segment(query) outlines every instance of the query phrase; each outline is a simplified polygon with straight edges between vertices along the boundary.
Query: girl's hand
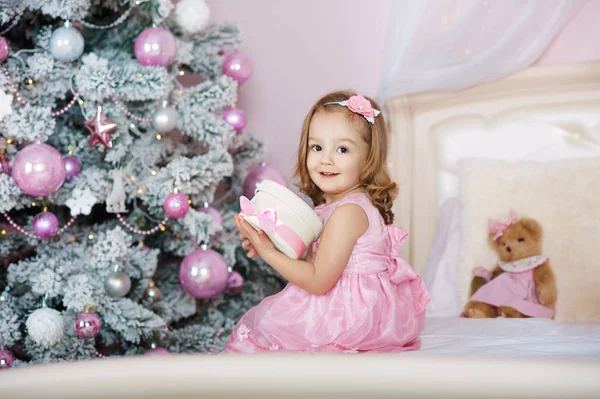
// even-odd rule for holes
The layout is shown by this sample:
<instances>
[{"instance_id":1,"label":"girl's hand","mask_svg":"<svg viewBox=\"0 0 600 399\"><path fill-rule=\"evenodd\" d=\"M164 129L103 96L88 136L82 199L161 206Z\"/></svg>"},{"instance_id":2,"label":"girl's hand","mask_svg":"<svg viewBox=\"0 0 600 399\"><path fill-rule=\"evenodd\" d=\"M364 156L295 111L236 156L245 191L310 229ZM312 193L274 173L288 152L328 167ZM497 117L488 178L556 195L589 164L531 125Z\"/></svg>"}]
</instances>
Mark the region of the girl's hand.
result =
<instances>
[{"instance_id":1,"label":"girl's hand","mask_svg":"<svg viewBox=\"0 0 600 399\"><path fill-rule=\"evenodd\" d=\"M249 259L257 255L263 259L276 250L271 241L263 230L257 231L244 220L244 219L237 215L235 215L235 222L237 227L240 232L240 237L242 241L242 248L249 250L248 255Z\"/></svg>"}]
</instances>

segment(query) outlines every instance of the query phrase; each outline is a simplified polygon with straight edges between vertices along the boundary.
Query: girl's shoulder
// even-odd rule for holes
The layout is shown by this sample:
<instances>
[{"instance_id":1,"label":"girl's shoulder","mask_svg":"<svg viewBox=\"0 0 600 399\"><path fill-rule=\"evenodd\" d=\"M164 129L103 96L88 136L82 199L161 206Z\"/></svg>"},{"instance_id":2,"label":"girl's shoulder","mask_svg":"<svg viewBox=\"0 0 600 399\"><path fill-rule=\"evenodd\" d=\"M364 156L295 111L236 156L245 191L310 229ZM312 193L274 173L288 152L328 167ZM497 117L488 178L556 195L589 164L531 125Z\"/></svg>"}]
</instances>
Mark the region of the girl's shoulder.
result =
<instances>
[{"instance_id":1,"label":"girl's shoulder","mask_svg":"<svg viewBox=\"0 0 600 399\"><path fill-rule=\"evenodd\" d=\"M380 215L378 210L372 203L367 194L363 193L353 193L335 202L328 204L322 204L316 207L315 210L324 220L328 219L333 213L337 209L343 205L351 203L358 205L362 208L367 216L370 225L378 223Z\"/></svg>"}]
</instances>

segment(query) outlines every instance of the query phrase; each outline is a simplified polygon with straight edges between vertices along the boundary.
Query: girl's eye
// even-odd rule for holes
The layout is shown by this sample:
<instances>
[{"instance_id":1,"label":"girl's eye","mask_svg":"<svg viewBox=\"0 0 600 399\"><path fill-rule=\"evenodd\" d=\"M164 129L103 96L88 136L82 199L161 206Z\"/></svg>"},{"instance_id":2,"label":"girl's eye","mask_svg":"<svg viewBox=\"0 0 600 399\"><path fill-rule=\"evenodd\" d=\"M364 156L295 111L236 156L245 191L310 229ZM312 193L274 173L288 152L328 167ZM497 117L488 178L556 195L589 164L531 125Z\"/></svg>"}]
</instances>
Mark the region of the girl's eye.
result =
<instances>
[{"instance_id":1,"label":"girl's eye","mask_svg":"<svg viewBox=\"0 0 600 399\"><path fill-rule=\"evenodd\" d=\"M311 150L316 151L321 151L321 149L322 149L320 145L314 145L310 146Z\"/></svg>"},{"instance_id":2,"label":"girl's eye","mask_svg":"<svg viewBox=\"0 0 600 399\"><path fill-rule=\"evenodd\" d=\"M348 151L349 150L345 147L339 147L338 150L340 153L347 153Z\"/></svg>"},{"instance_id":3,"label":"girl's eye","mask_svg":"<svg viewBox=\"0 0 600 399\"><path fill-rule=\"evenodd\" d=\"M526 240L524 238L520 238L519 237L518 242L523 242Z\"/></svg>"}]
</instances>

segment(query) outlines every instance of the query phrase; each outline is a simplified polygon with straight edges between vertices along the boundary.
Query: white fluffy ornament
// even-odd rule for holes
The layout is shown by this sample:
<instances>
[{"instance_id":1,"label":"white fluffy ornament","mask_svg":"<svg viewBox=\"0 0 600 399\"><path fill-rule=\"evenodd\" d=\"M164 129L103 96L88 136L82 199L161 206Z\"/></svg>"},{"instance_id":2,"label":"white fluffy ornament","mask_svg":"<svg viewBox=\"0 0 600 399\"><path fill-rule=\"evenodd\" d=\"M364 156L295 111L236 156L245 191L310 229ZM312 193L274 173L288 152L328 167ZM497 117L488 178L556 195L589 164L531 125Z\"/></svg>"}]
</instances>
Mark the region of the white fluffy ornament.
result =
<instances>
[{"instance_id":1,"label":"white fluffy ornament","mask_svg":"<svg viewBox=\"0 0 600 399\"><path fill-rule=\"evenodd\" d=\"M28 333L32 340L43 347L48 348L54 345L63 337L64 331L64 323L61 313L51 308L43 307L35 311L27 318L26 325Z\"/></svg>"},{"instance_id":2,"label":"white fluffy ornament","mask_svg":"<svg viewBox=\"0 0 600 399\"><path fill-rule=\"evenodd\" d=\"M195 33L204 29L208 23L210 16L210 9L204 0L181 0L176 4L174 18L181 29L188 33Z\"/></svg>"}]
</instances>

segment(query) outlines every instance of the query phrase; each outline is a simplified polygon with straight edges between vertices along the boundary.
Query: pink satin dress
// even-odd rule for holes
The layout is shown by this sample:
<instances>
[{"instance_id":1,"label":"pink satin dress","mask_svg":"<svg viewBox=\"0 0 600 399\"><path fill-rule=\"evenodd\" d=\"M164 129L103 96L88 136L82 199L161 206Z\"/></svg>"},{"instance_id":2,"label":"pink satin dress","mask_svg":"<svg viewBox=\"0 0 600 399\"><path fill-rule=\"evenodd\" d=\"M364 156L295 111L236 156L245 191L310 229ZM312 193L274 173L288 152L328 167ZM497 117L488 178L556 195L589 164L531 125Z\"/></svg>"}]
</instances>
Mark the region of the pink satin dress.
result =
<instances>
[{"instance_id":1,"label":"pink satin dress","mask_svg":"<svg viewBox=\"0 0 600 399\"><path fill-rule=\"evenodd\" d=\"M315 210L325 224L336 208L346 203L354 203L360 205L366 213L369 223L368 229L357 241L344 272L334 286L324 295L312 294L290 283L280 292L263 300L243 316L235 326L222 353L291 352L389 352L413 350L420 348L419 335L424 323L425 310L430 298L423 281L406 261L399 257L399 249L408 236L402 229L385 225L383 219L366 194L356 193L330 204L319 205ZM313 259L320 241L320 237L313 245Z\"/></svg>"}]
</instances>

